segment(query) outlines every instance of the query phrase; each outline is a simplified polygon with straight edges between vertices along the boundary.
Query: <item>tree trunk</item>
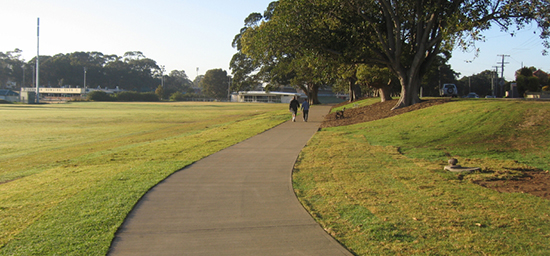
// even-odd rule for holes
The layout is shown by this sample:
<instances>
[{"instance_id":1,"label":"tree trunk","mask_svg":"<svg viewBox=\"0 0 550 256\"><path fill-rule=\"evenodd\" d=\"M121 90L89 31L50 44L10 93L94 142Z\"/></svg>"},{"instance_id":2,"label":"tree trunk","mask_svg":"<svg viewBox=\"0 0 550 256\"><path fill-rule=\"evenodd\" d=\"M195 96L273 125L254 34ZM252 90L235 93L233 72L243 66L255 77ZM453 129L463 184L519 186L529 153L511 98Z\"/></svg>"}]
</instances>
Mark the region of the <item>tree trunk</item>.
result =
<instances>
[{"instance_id":1,"label":"tree trunk","mask_svg":"<svg viewBox=\"0 0 550 256\"><path fill-rule=\"evenodd\" d=\"M408 79L400 76L399 78L402 88L400 98L398 102L392 109L393 110L408 106L413 105L420 102L419 91L421 80L419 76L413 76Z\"/></svg>"},{"instance_id":2,"label":"tree trunk","mask_svg":"<svg viewBox=\"0 0 550 256\"><path fill-rule=\"evenodd\" d=\"M361 88L359 84L355 83L354 88L354 92L355 100L359 100L362 96L362 93Z\"/></svg>"},{"instance_id":3,"label":"tree trunk","mask_svg":"<svg viewBox=\"0 0 550 256\"><path fill-rule=\"evenodd\" d=\"M310 104L321 104L318 97L319 85L315 84L313 84L309 86L309 91L308 100Z\"/></svg>"},{"instance_id":4,"label":"tree trunk","mask_svg":"<svg viewBox=\"0 0 550 256\"><path fill-rule=\"evenodd\" d=\"M354 83L353 79L348 79L349 85L348 90L349 98L349 102L351 102L355 101L354 94L355 96L354 92L354 88L355 82Z\"/></svg>"},{"instance_id":5,"label":"tree trunk","mask_svg":"<svg viewBox=\"0 0 550 256\"><path fill-rule=\"evenodd\" d=\"M379 91L379 97L381 98L381 102L392 100L391 93L391 87L392 79L390 78L385 86L380 87L378 91Z\"/></svg>"},{"instance_id":6,"label":"tree trunk","mask_svg":"<svg viewBox=\"0 0 550 256\"><path fill-rule=\"evenodd\" d=\"M379 95L381 99L381 102L383 102L387 101L392 100L391 93L391 87L389 86L385 86L387 87L383 87L379 88Z\"/></svg>"},{"instance_id":7,"label":"tree trunk","mask_svg":"<svg viewBox=\"0 0 550 256\"><path fill-rule=\"evenodd\" d=\"M356 83L357 79L355 78L348 78L349 84L349 101L352 102L358 100L360 97L361 99L361 89L359 85L357 84Z\"/></svg>"}]
</instances>

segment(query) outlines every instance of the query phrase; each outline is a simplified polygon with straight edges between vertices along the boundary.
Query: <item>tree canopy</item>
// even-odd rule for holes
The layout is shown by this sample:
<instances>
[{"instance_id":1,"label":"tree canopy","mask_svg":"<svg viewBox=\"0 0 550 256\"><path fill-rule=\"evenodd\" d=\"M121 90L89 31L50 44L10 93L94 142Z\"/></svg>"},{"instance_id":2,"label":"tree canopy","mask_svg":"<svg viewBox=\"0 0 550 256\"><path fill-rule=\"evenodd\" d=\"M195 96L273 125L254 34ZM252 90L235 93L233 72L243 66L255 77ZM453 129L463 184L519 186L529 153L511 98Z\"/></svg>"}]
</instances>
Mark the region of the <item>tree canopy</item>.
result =
<instances>
[{"instance_id":1,"label":"tree canopy","mask_svg":"<svg viewBox=\"0 0 550 256\"><path fill-rule=\"evenodd\" d=\"M202 79L201 78L200 84L203 94L209 97L220 99L227 99L228 95L229 84L230 78L227 74L227 72L221 69L213 69L207 71Z\"/></svg>"},{"instance_id":2,"label":"tree canopy","mask_svg":"<svg viewBox=\"0 0 550 256\"><path fill-rule=\"evenodd\" d=\"M516 71L516 82L519 95L524 95L524 93L529 92L537 92L541 91L544 86L548 85L549 78L548 74L540 70L535 67L524 67Z\"/></svg>"},{"instance_id":3,"label":"tree canopy","mask_svg":"<svg viewBox=\"0 0 550 256\"><path fill-rule=\"evenodd\" d=\"M457 47L468 48L477 40L483 39L482 32L493 26L499 26L502 30L512 33L530 23L537 23L544 46L548 46L550 3L546 0L519 1L515 0L464 0L458 1L438 0L281 0L269 6L275 7L268 19L257 25L249 27L240 37L242 53L266 60L270 58L278 63L285 57L307 53L332 59L346 65L367 64L387 68L395 75L401 86L401 97L395 108L403 107L420 102L419 91L423 79L438 56Z\"/></svg>"}]
</instances>

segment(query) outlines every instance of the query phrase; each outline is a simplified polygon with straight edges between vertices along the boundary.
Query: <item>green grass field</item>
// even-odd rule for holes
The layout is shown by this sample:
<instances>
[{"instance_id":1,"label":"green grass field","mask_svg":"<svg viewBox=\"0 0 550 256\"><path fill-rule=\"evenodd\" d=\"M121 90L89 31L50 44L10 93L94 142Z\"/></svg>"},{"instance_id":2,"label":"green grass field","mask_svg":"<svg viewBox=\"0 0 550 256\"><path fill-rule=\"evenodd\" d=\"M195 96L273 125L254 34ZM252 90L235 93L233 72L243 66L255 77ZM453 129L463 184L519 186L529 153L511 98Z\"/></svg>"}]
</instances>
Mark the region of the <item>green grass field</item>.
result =
<instances>
[{"instance_id":1,"label":"green grass field","mask_svg":"<svg viewBox=\"0 0 550 256\"><path fill-rule=\"evenodd\" d=\"M323 129L315 135L300 155L293 178L296 193L303 204L323 227L356 255L550 255L550 204L549 200L522 193L501 193L473 184L477 180L512 179L522 175L521 170L549 170L550 148L550 103L494 100L460 100L381 120L348 126ZM456 157L461 165L481 167L482 171L466 175L452 173L442 170L450 157Z\"/></svg>"},{"instance_id":2,"label":"green grass field","mask_svg":"<svg viewBox=\"0 0 550 256\"><path fill-rule=\"evenodd\" d=\"M0 105L0 125L2 133L0 144L0 255L105 255L117 229L139 198L153 186L174 172L204 157L257 134L288 120L289 116L285 104L175 103L72 103L68 104L31 105L9 104Z\"/></svg>"},{"instance_id":3,"label":"green grass field","mask_svg":"<svg viewBox=\"0 0 550 256\"><path fill-rule=\"evenodd\" d=\"M377 121L348 126L323 129L314 136L300 155L293 178L296 193L303 204L326 230L357 255L550 255L550 201L527 194L515 193L501 193L473 184L475 180L512 179L522 175L521 170L549 170L550 104L537 102L481 100L460 100ZM1 134L0 143L0 255L105 255L117 229L133 206L146 191L172 173L195 161L281 123L289 118L286 104L170 103L73 103L54 105L28 105L10 104L0 105ZM450 157L457 157L462 165L482 167L482 171L464 175L445 172L443 168ZM375 103L372 99L345 106L354 107Z\"/></svg>"}]
</instances>

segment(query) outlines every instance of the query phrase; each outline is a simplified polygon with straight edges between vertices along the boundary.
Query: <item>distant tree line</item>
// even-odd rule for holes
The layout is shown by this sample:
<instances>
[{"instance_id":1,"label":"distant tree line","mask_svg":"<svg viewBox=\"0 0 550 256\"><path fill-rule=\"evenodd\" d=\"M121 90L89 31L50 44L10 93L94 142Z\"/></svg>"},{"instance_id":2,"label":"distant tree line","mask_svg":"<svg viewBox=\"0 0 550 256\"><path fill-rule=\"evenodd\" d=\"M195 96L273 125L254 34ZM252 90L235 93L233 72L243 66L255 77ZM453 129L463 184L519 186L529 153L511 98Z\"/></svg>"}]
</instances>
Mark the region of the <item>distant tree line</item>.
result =
<instances>
[{"instance_id":1,"label":"distant tree line","mask_svg":"<svg viewBox=\"0 0 550 256\"><path fill-rule=\"evenodd\" d=\"M508 81L504 83L503 90L509 91L511 83L516 83L519 96L522 97L527 92L531 92L550 91L550 78L549 74L535 67L525 67L517 70L515 73L515 81ZM493 91L502 81L499 74L494 70L484 70L482 72L468 76L463 77L456 83L460 94L465 95L470 92L474 92L483 97L487 95L493 95Z\"/></svg>"},{"instance_id":2,"label":"distant tree line","mask_svg":"<svg viewBox=\"0 0 550 256\"><path fill-rule=\"evenodd\" d=\"M163 68L158 65L155 60L148 58L140 51L128 51L123 56L109 55L98 52L77 52L65 54L57 54L53 56L40 56L40 86L59 87L65 86L84 87L84 72L86 72L86 87L91 88L118 88L122 90L141 92L153 92L163 83L161 98L167 99L174 93L178 92L184 94L193 92L193 83L183 70L174 70L165 75ZM9 82L14 83L16 88L35 86L35 78L36 56L27 62L21 59L21 50L15 49L14 51L0 52L0 85L4 86Z\"/></svg>"},{"instance_id":3,"label":"distant tree line","mask_svg":"<svg viewBox=\"0 0 550 256\"><path fill-rule=\"evenodd\" d=\"M141 93L133 91L127 91L121 92L114 94L110 94L103 91L93 91L88 94L88 100L95 101L110 101L133 102L152 102L159 101L160 99L159 95L155 93L151 92L141 92Z\"/></svg>"}]
</instances>

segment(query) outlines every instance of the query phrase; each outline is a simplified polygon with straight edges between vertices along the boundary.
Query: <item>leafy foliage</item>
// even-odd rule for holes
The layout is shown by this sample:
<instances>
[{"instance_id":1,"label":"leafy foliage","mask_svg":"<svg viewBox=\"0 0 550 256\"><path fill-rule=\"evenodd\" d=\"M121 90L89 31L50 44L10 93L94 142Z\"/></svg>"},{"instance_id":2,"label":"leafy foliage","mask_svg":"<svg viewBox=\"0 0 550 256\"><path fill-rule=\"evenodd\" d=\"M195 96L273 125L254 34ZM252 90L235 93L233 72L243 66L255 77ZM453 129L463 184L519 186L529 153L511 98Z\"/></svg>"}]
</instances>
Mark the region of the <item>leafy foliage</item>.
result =
<instances>
[{"instance_id":1,"label":"leafy foliage","mask_svg":"<svg viewBox=\"0 0 550 256\"><path fill-rule=\"evenodd\" d=\"M541 36L546 45L549 34L550 21L550 4L545 0L518 1L514 0L497 1L487 0L444 1L436 0L407 0L401 1L379 0L361 0L357 1L339 0L282 0L277 3L268 20L242 30L239 39L242 52L255 59L262 60L262 66L283 63L284 58L299 58L303 55L331 58L341 65L370 64L389 68L398 79L401 85L401 98L396 108L411 105L420 101L418 94L422 80L441 53L447 52L458 46L465 48L471 47L473 42L483 39L481 32L496 24L506 31L510 30L521 29L530 22L536 22L541 29ZM317 67L316 62L308 62L310 66ZM347 76L351 83L353 83L353 76ZM294 70L298 76L302 70Z\"/></svg>"},{"instance_id":2,"label":"leafy foliage","mask_svg":"<svg viewBox=\"0 0 550 256\"><path fill-rule=\"evenodd\" d=\"M120 92L114 95L109 94L103 91L93 91L88 94L88 100L95 101L111 101L134 102L152 102L159 101L159 96L155 93L152 92L142 93L131 91Z\"/></svg>"},{"instance_id":3,"label":"leafy foliage","mask_svg":"<svg viewBox=\"0 0 550 256\"><path fill-rule=\"evenodd\" d=\"M19 49L15 49L14 51L7 51L6 53L0 52L0 85L5 85L9 81L18 81L17 78L22 77L25 67L24 63L20 60L21 52L23 52Z\"/></svg>"},{"instance_id":4,"label":"leafy foliage","mask_svg":"<svg viewBox=\"0 0 550 256\"><path fill-rule=\"evenodd\" d=\"M84 82L84 72L86 72L86 83L88 88L104 87L135 91L154 91L160 82L161 69L154 60L145 57L143 53L138 51L126 52L124 56L108 55L98 52L77 52L66 54L57 54L53 56L40 56L40 84L54 86L82 86ZM0 85L4 85L8 81L16 82L18 88L32 86L33 76L33 69L36 63L36 57L27 62L20 59L21 50L16 49L5 53L0 52ZM165 77L166 93L172 93L176 91L187 92L191 87L191 82L184 71L175 70Z\"/></svg>"},{"instance_id":5,"label":"leafy foliage","mask_svg":"<svg viewBox=\"0 0 550 256\"><path fill-rule=\"evenodd\" d=\"M159 99L158 95L152 92L142 93L140 93L132 91L127 91L125 92L120 92L115 95L117 101L132 102L150 102L159 101Z\"/></svg>"},{"instance_id":6,"label":"leafy foliage","mask_svg":"<svg viewBox=\"0 0 550 256\"><path fill-rule=\"evenodd\" d=\"M471 92L474 92L481 96L490 95L492 94L492 90L491 85L492 81L495 85L497 82L496 75L494 71L489 70L485 70L478 74L475 74L469 77L463 77L457 85L460 95L466 95Z\"/></svg>"},{"instance_id":7,"label":"leafy foliage","mask_svg":"<svg viewBox=\"0 0 550 256\"><path fill-rule=\"evenodd\" d=\"M170 101L183 101L185 97L185 95L180 92L177 92L173 93L170 97Z\"/></svg>"},{"instance_id":8,"label":"leafy foliage","mask_svg":"<svg viewBox=\"0 0 550 256\"><path fill-rule=\"evenodd\" d=\"M524 67L516 72L516 81L519 95L523 95L526 92L537 92L541 90L541 78L544 79L543 75L539 74L540 78L534 75L533 71L537 71L535 67ZM548 76L546 74L546 80L548 80Z\"/></svg>"},{"instance_id":9,"label":"leafy foliage","mask_svg":"<svg viewBox=\"0 0 550 256\"><path fill-rule=\"evenodd\" d=\"M113 97L109 94L103 91L93 91L88 94L87 99L91 101L113 101L117 99Z\"/></svg>"},{"instance_id":10,"label":"leafy foliage","mask_svg":"<svg viewBox=\"0 0 550 256\"><path fill-rule=\"evenodd\" d=\"M165 93L164 90L165 89L161 86L163 85L159 85L155 91L155 93L159 99L162 99Z\"/></svg>"},{"instance_id":11,"label":"leafy foliage","mask_svg":"<svg viewBox=\"0 0 550 256\"><path fill-rule=\"evenodd\" d=\"M203 79L201 80L200 85L202 89L202 93L207 96L218 99L227 99L229 82L230 78L227 74L227 72L220 69L215 69L211 70L208 70L205 74Z\"/></svg>"}]
</instances>

